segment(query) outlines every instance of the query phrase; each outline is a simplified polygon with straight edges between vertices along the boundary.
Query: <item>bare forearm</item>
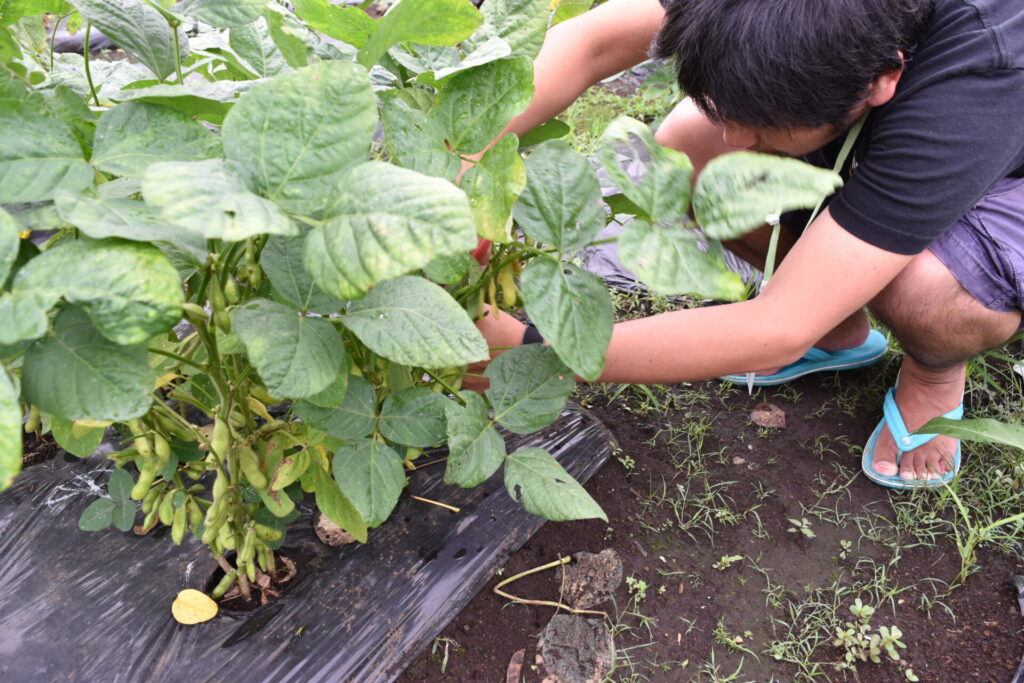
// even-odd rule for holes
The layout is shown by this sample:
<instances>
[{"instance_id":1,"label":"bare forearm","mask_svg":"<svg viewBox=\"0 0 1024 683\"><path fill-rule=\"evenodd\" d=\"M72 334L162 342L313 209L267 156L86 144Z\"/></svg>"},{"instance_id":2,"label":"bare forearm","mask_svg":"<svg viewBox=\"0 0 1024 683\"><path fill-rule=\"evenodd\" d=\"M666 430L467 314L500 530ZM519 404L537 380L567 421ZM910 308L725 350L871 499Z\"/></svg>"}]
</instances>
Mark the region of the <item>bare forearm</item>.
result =
<instances>
[{"instance_id":1,"label":"bare forearm","mask_svg":"<svg viewBox=\"0 0 1024 683\"><path fill-rule=\"evenodd\" d=\"M771 316L764 313L764 302L744 302L730 305L676 311L646 318L616 324L606 356L606 365L599 381L645 384L704 380L721 375L782 366L792 361L807 349L810 343L802 337L785 333L785 327L767 323Z\"/></svg>"},{"instance_id":2,"label":"bare forearm","mask_svg":"<svg viewBox=\"0 0 1024 683\"><path fill-rule=\"evenodd\" d=\"M663 13L657 0L611 0L587 13L553 27L548 33L541 51L535 61L535 95L530 107L510 123L505 131L522 135L561 113L590 86L607 77L645 61L649 45L660 25Z\"/></svg>"}]
</instances>

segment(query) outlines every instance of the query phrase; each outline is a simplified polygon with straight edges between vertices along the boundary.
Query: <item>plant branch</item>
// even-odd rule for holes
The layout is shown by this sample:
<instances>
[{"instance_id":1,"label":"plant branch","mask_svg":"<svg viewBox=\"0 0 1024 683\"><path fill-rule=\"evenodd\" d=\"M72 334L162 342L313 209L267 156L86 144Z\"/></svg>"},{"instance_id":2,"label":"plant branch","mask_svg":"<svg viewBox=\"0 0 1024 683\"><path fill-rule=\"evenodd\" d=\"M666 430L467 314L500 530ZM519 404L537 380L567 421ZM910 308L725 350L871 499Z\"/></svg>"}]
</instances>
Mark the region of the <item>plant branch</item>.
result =
<instances>
[{"instance_id":1,"label":"plant branch","mask_svg":"<svg viewBox=\"0 0 1024 683\"><path fill-rule=\"evenodd\" d=\"M91 21L87 20L83 42L84 64L84 69L87 81L95 106L99 107L100 105L91 74L90 63L90 55L89 44L91 29Z\"/></svg>"}]
</instances>

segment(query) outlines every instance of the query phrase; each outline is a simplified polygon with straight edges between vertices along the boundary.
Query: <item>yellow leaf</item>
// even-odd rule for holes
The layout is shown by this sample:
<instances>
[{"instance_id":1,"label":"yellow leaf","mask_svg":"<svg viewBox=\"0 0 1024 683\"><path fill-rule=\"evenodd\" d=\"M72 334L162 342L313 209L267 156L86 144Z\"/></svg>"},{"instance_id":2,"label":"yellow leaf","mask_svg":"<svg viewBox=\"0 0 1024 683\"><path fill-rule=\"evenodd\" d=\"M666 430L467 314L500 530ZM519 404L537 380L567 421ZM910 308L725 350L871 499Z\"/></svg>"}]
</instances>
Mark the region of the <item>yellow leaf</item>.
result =
<instances>
[{"instance_id":1,"label":"yellow leaf","mask_svg":"<svg viewBox=\"0 0 1024 683\"><path fill-rule=\"evenodd\" d=\"M20 232L19 233L19 238L22 239L29 239L31 235L31 230L24 230Z\"/></svg>"},{"instance_id":2,"label":"yellow leaf","mask_svg":"<svg viewBox=\"0 0 1024 683\"><path fill-rule=\"evenodd\" d=\"M172 615L180 624L191 625L201 623L214 618L218 612L218 606L216 602L204 593L194 589L187 589L179 592L171 607Z\"/></svg>"},{"instance_id":3,"label":"yellow leaf","mask_svg":"<svg viewBox=\"0 0 1024 683\"><path fill-rule=\"evenodd\" d=\"M173 373L168 373L157 378L156 382L155 389L159 389L165 386L170 385L173 380L181 378L179 374Z\"/></svg>"},{"instance_id":4,"label":"yellow leaf","mask_svg":"<svg viewBox=\"0 0 1024 683\"><path fill-rule=\"evenodd\" d=\"M105 429L111 425L112 421L100 420L78 420L73 423L72 433L76 436L82 436L78 429L87 430L101 428Z\"/></svg>"}]
</instances>

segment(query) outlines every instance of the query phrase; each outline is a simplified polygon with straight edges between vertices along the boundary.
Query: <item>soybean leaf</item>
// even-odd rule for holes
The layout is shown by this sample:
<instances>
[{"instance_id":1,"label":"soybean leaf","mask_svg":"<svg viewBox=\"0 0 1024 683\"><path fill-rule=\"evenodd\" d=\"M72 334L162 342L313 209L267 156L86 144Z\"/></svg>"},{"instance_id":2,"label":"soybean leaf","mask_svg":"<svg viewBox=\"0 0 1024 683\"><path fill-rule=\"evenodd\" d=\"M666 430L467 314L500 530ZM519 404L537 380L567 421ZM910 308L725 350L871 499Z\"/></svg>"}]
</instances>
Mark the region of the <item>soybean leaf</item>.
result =
<instances>
[{"instance_id":1,"label":"soybean leaf","mask_svg":"<svg viewBox=\"0 0 1024 683\"><path fill-rule=\"evenodd\" d=\"M547 141L563 137L571 132L571 127L564 122L556 119L552 119L520 137L520 149L531 147Z\"/></svg>"},{"instance_id":2,"label":"soybean leaf","mask_svg":"<svg viewBox=\"0 0 1024 683\"><path fill-rule=\"evenodd\" d=\"M335 480L340 490L354 505L370 528L377 527L387 519L397 502L402 489L406 483L401 456L385 444L367 439L357 439L345 444L334 454L332 465Z\"/></svg>"},{"instance_id":3,"label":"soybean leaf","mask_svg":"<svg viewBox=\"0 0 1024 683\"><path fill-rule=\"evenodd\" d=\"M0 492L8 488L21 469L22 447L22 431L21 426L23 413L19 400L20 389L17 378L9 373L6 366L0 365Z\"/></svg>"},{"instance_id":4,"label":"soybean leaf","mask_svg":"<svg viewBox=\"0 0 1024 683\"><path fill-rule=\"evenodd\" d=\"M158 10L138 0L74 0L74 4L85 19L89 20L117 45L122 48L151 70L161 81L176 71L175 43L173 30ZM188 54L187 39L183 30L179 28L178 43L181 49L178 57L182 58Z\"/></svg>"},{"instance_id":5,"label":"soybean leaf","mask_svg":"<svg viewBox=\"0 0 1024 683\"><path fill-rule=\"evenodd\" d=\"M605 225L605 216L598 179L589 162L562 140L554 140L538 145L526 161L526 187L514 209L514 218L528 236L566 252L578 250L592 241Z\"/></svg>"},{"instance_id":6,"label":"soybean leaf","mask_svg":"<svg viewBox=\"0 0 1024 683\"><path fill-rule=\"evenodd\" d=\"M259 234L293 235L298 232L291 220L275 203L251 193L237 174L237 168L218 158L196 162L161 162L150 165L143 179L142 189L146 203L160 208L160 217L164 220L184 227L208 239L221 239L227 241L240 241Z\"/></svg>"},{"instance_id":7,"label":"soybean leaf","mask_svg":"<svg viewBox=\"0 0 1024 683\"><path fill-rule=\"evenodd\" d=\"M94 198L62 192L56 196L55 204L62 219L79 228L84 234L97 239L117 237L139 242L166 242L188 254L199 263L205 262L208 252L205 238L200 234L161 219L159 210L138 200Z\"/></svg>"},{"instance_id":8,"label":"soybean leaf","mask_svg":"<svg viewBox=\"0 0 1024 683\"><path fill-rule=\"evenodd\" d=\"M481 28L468 42L469 49L473 49L485 39L498 37L507 42L515 56L535 57L540 50L551 14L551 0L489 0L481 7L486 22Z\"/></svg>"},{"instance_id":9,"label":"soybean leaf","mask_svg":"<svg viewBox=\"0 0 1024 683\"><path fill-rule=\"evenodd\" d=\"M444 133L438 124L424 112L411 106L402 99L393 98L386 101L382 107L382 120L385 137L385 143L393 162L403 167L430 176L436 176L451 180L455 179L461 166L458 156L451 152L446 145Z\"/></svg>"},{"instance_id":10,"label":"soybean leaf","mask_svg":"<svg viewBox=\"0 0 1024 683\"><path fill-rule=\"evenodd\" d=\"M435 100L431 115L440 125L453 149L462 154L473 154L479 152L497 137L512 118L527 108L533 96L533 71L531 59L524 57L493 61L475 68L457 73L447 80Z\"/></svg>"},{"instance_id":11,"label":"soybean leaf","mask_svg":"<svg viewBox=\"0 0 1024 683\"><path fill-rule=\"evenodd\" d=\"M232 328L245 345L250 360L271 394L281 398L302 398L313 395L328 387L337 376L346 357L341 338L331 323L324 319L301 315L291 308L265 299L257 298L234 310L232 316Z\"/></svg>"},{"instance_id":12,"label":"soybean leaf","mask_svg":"<svg viewBox=\"0 0 1024 683\"><path fill-rule=\"evenodd\" d=\"M559 0L557 7L551 20L551 27L561 22L582 14L589 10L594 3L594 0Z\"/></svg>"},{"instance_id":13,"label":"soybean leaf","mask_svg":"<svg viewBox=\"0 0 1024 683\"><path fill-rule=\"evenodd\" d=\"M269 33L265 19L261 17L252 23L232 28L229 32L229 46L255 73L262 77L272 77L289 68L280 51L274 43Z\"/></svg>"},{"instance_id":14,"label":"soybean leaf","mask_svg":"<svg viewBox=\"0 0 1024 683\"><path fill-rule=\"evenodd\" d=\"M485 374L490 380L490 388L485 392L494 410L494 420L510 431L522 434L532 433L552 423L565 407L568 397L575 388L575 377L571 370L564 365L552 348L538 344L530 344L514 348L502 354L489 364Z\"/></svg>"},{"instance_id":15,"label":"soybean leaf","mask_svg":"<svg viewBox=\"0 0 1024 683\"><path fill-rule=\"evenodd\" d=\"M5 142L0 147L0 204L18 202L36 202L52 199L58 190L78 191L91 184L94 172L84 159L81 146L68 125L44 109L40 97L21 101L4 100L0 112L0 138Z\"/></svg>"},{"instance_id":16,"label":"soybean leaf","mask_svg":"<svg viewBox=\"0 0 1024 683\"><path fill-rule=\"evenodd\" d=\"M44 412L59 415L71 420L97 420L124 421L144 415L149 409L156 374L147 366L147 351L144 345L122 346L109 341L95 329L84 311L75 307L66 307L56 316L52 335L33 344L25 354L22 379L22 393L26 401L38 406Z\"/></svg>"},{"instance_id":17,"label":"soybean leaf","mask_svg":"<svg viewBox=\"0 0 1024 683\"><path fill-rule=\"evenodd\" d=\"M342 370L331 384L319 392L310 396L306 397L306 401L319 408L330 409L334 409L342 405L347 392L349 380L349 363L347 357L346 360L342 365Z\"/></svg>"},{"instance_id":18,"label":"soybean leaf","mask_svg":"<svg viewBox=\"0 0 1024 683\"><path fill-rule=\"evenodd\" d=\"M216 81L210 83L182 85L161 84L140 88L122 90L110 98L117 101L142 101L155 103L173 108L200 119L216 124L221 123L240 93L247 91L257 82L253 81Z\"/></svg>"},{"instance_id":19,"label":"soybean leaf","mask_svg":"<svg viewBox=\"0 0 1024 683\"><path fill-rule=\"evenodd\" d=\"M378 427L382 435L390 441L411 447L427 447L435 445L444 439L446 431L445 414L445 406L449 401L440 394L426 387L414 387L388 395L382 407Z\"/></svg>"},{"instance_id":20,"label":"soybean leaf","mask_svg":"<svg viewBox=\"0 0 1024 683\"><path fill-rule=\"evenodd\" d=\"M130 531L133 527L136 514L136 503L131 500L121 500L116 502L112 514L112 520L115 528L123 532Z\"/></svg>"},{"instance_id":21,"label":"soybean leaf","mask_svg":"<svg viewBox=\"0 0 1024 683\"><path fill-rule=\"evenodd\" d=\"M15 292L31 292L45 298L51 307L61 296L71 302L81 304L102 335L119 344L134 344L143 342L153 335L167 330L180 320L183 297L180 280L176 270L159 249L151 245L117 240L82 240L66 240L35 258L17 273L13 288Z\"/></svg>"},{"instance_id":22,"label":"soybean leaf","mask_svg":"<svg viewBox=\"0 0 1024 683\"><path fill-rule=\"evenodd\" d=\"M37 291L20 291L0 294L0 346L11 346L23 341L37 339L48 331L48 322L47 313L54 303L54 299Z\"/></svg>"},{"instance_id":23,"label":"soybean leaf","mask_svg":"<svg viewBox=\"0 0 1024 683\"><path fill-rule=\"evenodd\" d=\"M379 355L407 366L434 368L456 366L486 359L488 355L487 343L460 305L442 288L422 278L411 276L404 276L378 284L365 298L353 303L341 320L366 346Z\"/></svg>"},{"instance_id":24,"label":"soybean leaf","mask_svg":"<svg viewBox=\"0 0 1024 683\"><path fill-rule=\"evenodd\" d=\"M710 161L698 178L693 199L693 209L696 220L708 236L720 240L735 239L764 224L768 217L792 210L814 208L822 198L830 194L843 183L839 175L831 171L815 167L799 160L749 152L732 152Z\"/></svg>"},{"instance_id":25,"label":"soybean leaf","mask_svg":"<svg viewBox=\"0 0 1024 683\"><path fill-rule=\"evenodd\" d=\"M292 514L295 509L295 503L285 490L274 491L267 489L260 489L257 492L261 500L266 507L275 517L284 518Z\"/></svg>"},{"instance_id":26,"label":"soybean leaf","mask_svg":"<svg viewBox=\"0 0 1024 683\"><path fill-rule=\"evenodd\" d=\"M639 220L630 224L620 237L617 245L620 260L626 267L635 272L641 281L655 291L665 294L694 294L722 301L738 300L744 296L745 288L740 277L726 268L720 243L712 241L700 242L697 233L677 224L652 224Z\"/></svg>"},{"instance_id":27,"label":"soybean leaf","mask_svg":"<svg viewBox=\"0 0 1024 683\"><path fill-rule=\"evenodd\" d=\"M518 152L518 138L513 134L505 136L496 144L487 150L481 159L462 176L461 185L470 197L470 204L476 223L477 235L496 242L510 242L512 238L510 228L513 207L526 185L526 169Z\"/></svg>"},{"instance_id":28,"label":"soybean leaf","mask_svg":"<svg viewBox=\"0 0 1024 683\"><path fill-rule=\"evenodd\" d=\"M109 173L141 178L149 164L158 161L196 161L219 156L220 141L212 132L183 113L168 107L145 102L124 102L107 111L100 117L96 131L92 161L97 168Z\"/></svg>"},{"instance_id":29,"label":"soybean leaf","mask_svg":"<svg viewBox=\"0 0 1024 683\"><path fill-rule=\"evenodd\" d=\"M436 80L431 73L439 70L453 67L460 62L460 51L454 47L442 47L410 44L406 43L402 48L396 47L390 51L389 56L414 74L419 74L417 80L425 82L429 85L436 86Z\"/></svg>"},{"instance_id":30,"label":"soybean leaf","mask_svg":"<svg viewBox=\"0 0 1024 683\"><path fill-rule=\"evenodd\" d=\"M455 284L462 280L475 262L470 253L458 253L453 255L437 258L424 266L423 271L428 278L435 282L443 284Z\"/></svg>"},{"instance_id":31,"label":"soybean leaf","mask_svg":"<svg viewBox=\"0 0 1024 683\"><path fill-rule=\"evenodd\" d=\"M103 530L109 526L113 520L113 513L118 504L108 498L99 498L88 505L82 513L79 519L78 525L81 530L90 532Z\"/></svg>"},{"instance_id":32,"label":"soybean leaf","mask_svg":"<svg viewBox=\"0 0 1024 683\"><path fill-rule=\"evenodd\" d=\"M359 53L358 62L368 68L377 62L390 47L400 42L409 42L427 45L454 45L468 38L483 23L483 17L477 9L464 0L406 0L396 5L382 18L378 21L375 29ZM443 15L444 21L436 20Z\"/></svg>"},{"instance_id":33,"label":"soybean leaf","mask_svg":"<svg viewBox=\"0 0 1024 683\"><path fill-rule=\"evenodd\" d=\"M16 221L7 211L0 207L0 289L3 289L3 285L7 280L17 258L20 244L19 227Z\"/></svg>"},{"instance_id":34,"label":"soybean leaf","mask_svg":"<svg viewBox=\"0 0 1024 683\"><path fill-rule=\"evenodd\" d=\"M374 387L362 377L350 376L344 399L338 408L322 408L307 400L296 401L293 408L296 415L305 422L330 435L340 439L350 439L364 437L372 431L377 419Z\"/></svg>"},{"instance_id":35,"label":"soybean leaf","mask_svg":"<svg viewBox=\"0 0 1024 683\"><path fill-rule=\"evenodd\" d=\"M994 443L1024 450L1024 426L1006 423L990 418L983 418L956 420L941 417L933 419L924 425L914 433L921 434L932 434L936 433L980 443Z\"/></svg>"},{"instance_id":36,"label":"soybean leaf","mask_svg":"<svg viewBox=\"0 0 1024 683\"><path fill-rule=\"evenodd\" d=\"M465 406L452 401L445 404L449 453L444 479L446 483L468 488L476 486L490 477L503 463L506 453L504 441L488 417L487 404L481 396L471 391L463 391L459 394L466 402Z\"/></svg>"},{"instance_id":37,"label":"soybean leaf","mask_svg":"<svg viewBox=\"0 0 1024 683\"><path fill-rule=\"evenodd\" d=\"M50 428L54 439L61 448L75 456L85 458L93 454L102 442L105 431L103 427L82 427L59 415L53 415L49 417ZM129 491L132 485L129 478ZM128 498L127 494L122 498ZM112 483L114 478L112 473Z\"/></svg>"},{"instance_id":38,"label":"soybean leaf","mask_svg":"<svg viewBox=\"0 0 1024 683\"><path fill-rule=\"evenodd\" d=\"M360 542L365 543L368 537L366 523L359 511L351 501L344 495L331 477L317 464L311 465L308 471L312 473L317 508L328 518Z\"/></svg>"},{"instance_id":39,"label":"soybean leaf","mask_svg":"<svg viewBox=\"0 0 1024 683\"><path fill-rule=\"evenodd\" d=\"M174 8L182 13L195 18L215 28L231 28L247 24L259 17L267 0L186 0Z\"/></svg>"},{"instance_id":40,"label":"soybean leaf","mask_svg":"<svg viewBox=\"0 0 1024 683\"><path fill-rule=\"evenodd\" d=\"M361 297L373 286L383 281L422 267L437 257L469 251L477 242L469 205L464 193L449 182L381 162L370 162L356 167L335 192L337 197L331 220L307 234L304 256L305 267L322 290L339 298L354 299Z\"/></svg>"},{"instance_id":41,"label":"soybean leaf","mask_svg":"<svg viewBox=\"0 0 1024 683\"><path fill-rule=\"evenodd\" d=\"M512 50L508 43L497 37L493 37L478 45L473 47L464 58L454 64L435 69L432 74L421 74L416 80L435 86L441 81L456 73L511 56Z\"/></svg>"},{"instance_id":42,"label":"soybean leaf","mask_svg":"<svg viewBox=\"0 0 1024 683\"><path fill-rule=\"evenodd\" d=\"M607 520L605 513L584 489L548 452L538 448L529 448L509 455L506 460L504 475L506 488L510 496L521 503L527 511L553 521L564 521L593 518Z\"/></svg>"},{"instance_id":43,"label":"soybean leaf","mask_svg":"<svg viewBox=\"0 0 1024 683\"><path fill-rule=\"evenodd\" d=\"M611 337L613 318L612 305L607 290L599 277L572 264L556 262L550 259L538 259L526 267L521 279L521 288L527 311L544 338L549 342L563 362L579 375L590 382L596 380L604 367L604 356Z\"/></svg>"},{"instance_id":44,"label":"soybean leaf","mask_svg":"<svg viewBox=\"0 0 1024 683\"><path fill-rule=\"evenodd\" d=\"M339 311L344 306L343 302L321 291L307 272L302 264L304 238L287 238L274 236L269 239L261 253L260 264L270 280L275 292L288 304L302 311L310 311L325 315Z\"/></svg>"},{"instance_id":45,"label":"soybean leaf","mask_svg":"<svg viewBox=\"0 0 1024 683\"><path fill-rule=\"evenodd\" d=\"M600 158L609 175L623 193L655 221L676 221L684 218L689 208L693 167L688 157L680 152L658 144L647 125L628 117L620 117L609 125L601 139ZM644 156L644 176L636 182L631 178L627 166L639 162L638 155Z\"/></svg>"},{"instance_id":46,"label":"soybean leaf","mask_svg":"<svg viewBox=\"0 0 1024 683\"><path fill-rule=\"evenodd\" d=\"M17 22L24 17L36 16L44 13L63 14L69 11L68 3L63 0L0 0L0 26L6 26Z\"/></svg>"},{"instance_id":47,"label":"soybean leaf","mask_svg":"<svg viewBox=\"0 0 1024 683\"><path fill-rule=\"evenodd\" d=\"M293 3L296 13L313 29L357 48L363 48L378 24L362 9L355 7L344 7L332 4L326 0L295 0Z\"/></svg>"},{"instance_id":48,"label":"soybean leaf","mask_svg":"<svg viewBox=\"0 0 1024 683\"><path fill-rule=\"evenodd\" d=\"M307 28L283 7L279 5L274 4L269 6L264 10L263 15L266 21L269 34L288 65L296 69L307 66L312 49L311 36Z\"/></svg>"},{"instance_id":49,"label":"soybean leaf","mask_svg":"<svg viewBox=\"0 0 1024 683\"><path fill-rule=\"evenodd\" d=\"M108 483L108 492L111 498L116 501L125 501L130 500L130 493L133 487L134 483L130 474L123 469L115 469L111 473Z\"/></svg>"},{"instance_id":50,"label":"soybean leaf","mask_svg":"<svg viewBox=\"0 0 1024 683\"><path fill-rule=\"evenodd\" d=\"M251 185L290 212L311 215L322 209L327 199L338 190L339 182L348 169L366 159L377 121L376 101L366 71L357 65L339 61L327 61L277 77L246 92L224 120L223 136L225 155L245 169Z\"/></svg>"}]
</instances>

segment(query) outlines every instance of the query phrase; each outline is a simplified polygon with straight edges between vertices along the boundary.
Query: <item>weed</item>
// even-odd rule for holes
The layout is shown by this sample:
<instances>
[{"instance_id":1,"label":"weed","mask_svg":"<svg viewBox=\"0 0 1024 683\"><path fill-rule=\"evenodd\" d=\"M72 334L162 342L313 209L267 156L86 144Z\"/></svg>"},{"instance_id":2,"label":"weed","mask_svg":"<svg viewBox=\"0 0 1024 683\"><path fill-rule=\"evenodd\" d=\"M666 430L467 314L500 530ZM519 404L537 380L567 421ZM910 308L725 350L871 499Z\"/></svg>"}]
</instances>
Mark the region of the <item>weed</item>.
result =
<instances>
[{"instance_id":1,"label":"weed","mask_svg":"<svg viewBox=\"0 0 1024 683\"><path fill-rule=\"evenodd\" d=\"M630 594L635 600L638 605L646 599L647 591L650 587L648 583L642 579L639 579L633 576L629 576L625 580Z\"/></svg>"},{"instance_id":2,"label":"weed","mask_svg":"<svg viewBox=\"0 0 1024 683\"><path fill-rule=\"evenodd\" d=\"M431 657L436 660L440 658L440 672L443 677L446 673L447 668L449 661L450 649L459 654L464 654L465 650L461 647L459 643L453 639L444 637L439 637L434 639L431 649Z\"/></svg>"},{"instance_id":3,"label":"weed","mask_svg":"<svg viewBox=\"0 0 1024 683\"><path fill-rule=\"evenodd\" d=\"M734 555L730 556L723 556L711 566L720 571L724 571L734 564L743 560L745 558L741 555Z\"/></svg>"},{"instance_id":4,"label":"weed","mask_svg":"<svg viewBox=\"0 0 1024 683\"><path fill-rule=\"evenodd\" d=\"M789 521L792 526L787 528L787 532L794 533L799 533L809 539L814 539L816 536L812 528L810 521L805 517L798 520L790 518Z\"/></svg>"}]
</instances>

